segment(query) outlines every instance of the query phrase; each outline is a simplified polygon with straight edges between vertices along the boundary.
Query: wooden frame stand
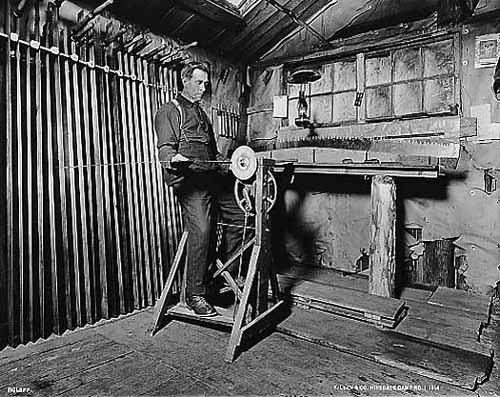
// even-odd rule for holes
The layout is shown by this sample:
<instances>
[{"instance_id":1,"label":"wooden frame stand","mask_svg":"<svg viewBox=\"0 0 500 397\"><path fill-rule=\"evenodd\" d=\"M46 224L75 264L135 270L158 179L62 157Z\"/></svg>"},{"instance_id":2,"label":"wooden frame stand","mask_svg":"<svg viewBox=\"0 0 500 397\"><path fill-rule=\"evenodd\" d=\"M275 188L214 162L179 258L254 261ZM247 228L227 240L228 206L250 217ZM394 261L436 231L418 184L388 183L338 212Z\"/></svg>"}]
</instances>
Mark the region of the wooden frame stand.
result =
<instances>
[{"instance_id":1,"label":"wooden frame stand","mask_svg":"<svg viewBox=\"0 0 500 397\"><path fill-rule=\"evenodd\" d=\"M185 272L186 266L181 267L186 249L188 232L183 233L168 277L160 298L156 304L153 317L152 336L160 328L164 317L185 319L202 323L226 326L231 328L231 333L225 357L226 362L233 362L240 347L244 341L263 333L275 325L285 305L280 296L277 277L270 267L272 261L271 253L270 230L267 226L269 221L270 199L270 168L274 163L268 159L257 159L258 163L255 177L251 185L254 197L253 213L251 215L255 216L255 236L224 264L220 260L216 261L217 270L213 277L222 276L235 296L235 310L216 308L219 315L211 317L200 317L193 313L187 306L185 302ZM233 262L251 246L252 249L244 284L242 289L226 269ZM172 295L175 280L180 278L181 282L179 303L167 308L167 298Z\"/></svg>"}]
</instances>

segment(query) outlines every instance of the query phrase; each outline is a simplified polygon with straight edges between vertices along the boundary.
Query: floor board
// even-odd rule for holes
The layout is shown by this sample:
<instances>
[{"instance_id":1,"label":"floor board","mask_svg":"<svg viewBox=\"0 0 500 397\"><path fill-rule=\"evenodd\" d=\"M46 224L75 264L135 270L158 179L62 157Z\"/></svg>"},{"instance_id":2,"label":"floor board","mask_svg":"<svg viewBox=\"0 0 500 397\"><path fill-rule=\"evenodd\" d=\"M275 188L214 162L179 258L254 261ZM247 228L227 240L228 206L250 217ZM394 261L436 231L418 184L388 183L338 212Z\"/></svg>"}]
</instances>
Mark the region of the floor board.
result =
<instances>
[{"instance_id":1,"label":"floor board","mask_svg":"<svg viewBox=\"0 0 500 397\"><path fill-rule=\"evenodd\" d=\"M420 318L429 321L438 322L442 324L476 334L476 338L478 337L482 322L479 318L472 318L461 310L449 308L444 309L442 307L424 302L409 300L407 301L408 311L408 315L410 315L414 318Z\"/></svg>"},{"instance_id":2,"label":"floor board","mask_svg":"<svg viewBox=\"0 0 500 397\"><path fill-rule=\"evenodd\" d=\"M489 320L490 309L491 301L490 297L469 294L465 291L442 287L438 287L429 299L428 302L432 304L438 305L444 307L462 310L472 314L478 315L480 320L485 324L487 324Z\"/></svg>"},{"instance_id":3,"label":"floor board","mask_svg":"<svg viewBox=\"0 0 500 397\"><path fill-rule=\"evenodd\" d=\"M485 355L486 356L492 356L492 348L487 344L478 342L477 339L478 338L479 326L476 331L460 328L454 325L446 324L439 321L433 321L421 318L415 318L411 314L404 318L395 330L401 334L406 335L440 345L448 346L463 350Z\"/></svg>"},{"instance_id":4,"label":"floor board","mask_svg":"<svg viewBox=\"0 0 500 397\"><path fill-rule=\"evenodd\" d=\"M323 346L278 333L273 333L250 348L242 352L233 364L224 362L225 351L229 338L229 332L174 320L165 326L152 338L146 331L152 319L152 310L147 310L124 318L16 350L0 356L15 371L3 372L3 384L30 387L34 395L50 396L105 395L143 395L154 396L177 395L245 395L259 396L276 395L350 395L362 396L439 395L471 395L467 390L411 372ZM402 387L421 388L402 392Z\"/></svg>"},{"instance_id":5,"label":"floor board","mask_svg":"<svg viewBox=\"0 0 500 397\"><path fill-rule=\"evenodd\" d=\"M460 351L456 349L430 345L404 336L394 331L384 331L367 324L363 324L353 320L311 310L294 309L292 315L279 325L278 329L282 332L332 347L341 351L400 368L461 387L473 389L478 379L483 379L489 371L490 358L476 353Z\"/></svg>"},{"instance_id":6,"label":"floor board","mask_svg":"<svg viewBox=\"0 0 500 397\"><path fill-rule=\"evenodd\" d=\"M0 376L0 388L4 387L21 385L29 387L33 386L37 389L42 388L49 384L53 383L57 380L96 366L100 366L104 362L121 357L132 352L127 346L113 342L108 339L95 334L92 338L87 338L83 339L77 343L67 346L63 345L55 349L32 355L23 358L19 360L13 361L3 366ZM78 360L74 359L78 356Z\"/></svg>"}]
</instances>

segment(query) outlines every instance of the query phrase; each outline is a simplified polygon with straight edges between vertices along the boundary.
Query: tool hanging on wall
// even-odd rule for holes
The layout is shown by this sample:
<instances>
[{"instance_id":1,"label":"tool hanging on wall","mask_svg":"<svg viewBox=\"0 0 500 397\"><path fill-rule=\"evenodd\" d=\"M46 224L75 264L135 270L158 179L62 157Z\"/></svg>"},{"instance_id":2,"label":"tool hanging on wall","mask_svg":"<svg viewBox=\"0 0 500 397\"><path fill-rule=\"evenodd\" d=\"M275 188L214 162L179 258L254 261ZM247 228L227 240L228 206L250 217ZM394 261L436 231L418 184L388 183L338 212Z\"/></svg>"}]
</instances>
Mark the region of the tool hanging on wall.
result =
<instances>
[{"instance_id":1,"label":"tool hanging on wall","mask_svg":"<svg viewBox=\"0 0 500 397\"><path fill-rule=\"evenodd\" d=\"M151 240L149 236L148 221L148 202L146 193L147 177L144 164L141 164L136 167L138 177L137 192L138 198L137 207L140 222L139 223L142 235L148 237L141 241L142 245L142 255L146 268L146 275L139 270L139 272L142 276L139 281L141 291L146 291L147 283L151 280L147 277L151 264L150 252L149 244ZM127 55L128 61L126 67L129 75L133 76L130 80L130 84L132 104L131 113L134 128L130 130L132 139L131 142L133 161L139 162L143 160L143 154L140 143L144 140L140 136L142 131L140 109L137 75L137 64L135 55ZM141 293L141 304L144 306L148 304L148 297L147 293Z\"/></svg>"},{"instance_id":2,"label":"tool hanging on wall","mask_svg":"<svg viewBox=\"0 0 500 397\"><path fill-rule=\"evenodd\" d=\"M167 43L163 43L163 44L153 48L149 51L147 53L143 54L142 58L147 61L151 60L153 58L158 56L164 51L169 48L169 45Z\"/></svg>"},{"instance_id":3,"label":"tool hanging on wall","mask_svg":"<svg viewBox=\"0 0 500 397\"><path fill-rule=\"evenodd\" d=\"M128 31L128 28L124 25L120 26L120 28L113 34L111 33L112 29L111 30L112 22L109 22L106 28L106 37L103 41L104 46L106 47L117 41L121 39L124 34Z\"/></svg>"},{"instance_id":4,"label":"tool hanging on wall","mask_svg":"<svg viewBox=\"0 0 500 397\"><path fill-rule=\"evenodd\" d=\"M24 188L25 182L25 176L22 164L23 154L26 150L24 136L26 119L24 116L23 92L22 88L26 59L21 48L19 39L20 33L20 19L22 15L22 8L25 6L21 3L11 12L14 17L13 22L13 31L10 38L16 45L11 53L14 80L10 83L14 85L12 91L13 96L7 99L13 102L15 108L11 134L12 142L17 142L13 149L17 146L17 150L12 150L12 160L13 170L12 180L14 184L14 191L17 191L16 209L18 213L16 220L13 224L13 228L22 236L25 231L24 208L25 196ZM25 285L24 281L27 270L27 262L29 259L23 239L17 239L17 253L14 257L17 262L16 273L12 274L10 278L18 278L20 287L18 294L19 304L18 320L19 324L19 335L21 344L25 342L27 335L25 327L26 310L25 295Z\"/></svg>"},{"instance_id":5,"label":"tool hanging on wall","mask_svg":"<svg viewBox=\"0 0 500 397\"><path fill-rule=\"evenodd\" d=\"M60 49L60 33L58 25L59 19L59 7L63 1L55 1L52 7L53 19L50 33L54 55L52 62L52 71L54 78L54 86L53 99L56 112L55 119L55 128L57 151L56 156L58 165L66 165L66 157L63 127L62 110L62 89L63 85L62 80ZM69 232L66 184L66 175L64 171L59 170L59 173L55 175L55 179L59 182L59 192L60 204L56 209L56 216L61 216L61 224L62 238L57 240L57 250L62 253L62 263L69 263ZM66 326L73 329L73 320L71 314L73 312L71 299L72 293L72 286L70 282L70 274L69 267L65 265L64 272L64 280L65 296L65 310L60 308L61 311L66 313ZM65 327L61 323L60 328Z\"/></svg>"},{"instance_id":6,"label":"tool hanging on wall","mask_svg":"<svg viewBox=\"0 0 500 397\"><path fill-rule=\"evenodd\" d=\"M14 8L13 6L12 12L15 18L18 19L22 16L24 10L28 2L28 0L20 0Z\"/></svg>"},{"instance_id":7,"label":"tool hanging on wall","mask_svg":"<svg viewBox=\"0 0 500 397\"><path fill-rule=\"evenodd\" d=\"M215 129L220 137L223 137L232 139L236 139L238 134L240 116L235 109L227 108L222 105L217 105L212 108L212 121Z\"/></svg>"},{"instance_id":8,"label":"tool hanging on wall","mask_svg":"<svg viewBox=\"0 0 500 397\"><path fill-rule=\"evenodd\" d=\"M136 34L127 40L122 43L122 51L124 51L128 52L130 48L132 48L142 40L143 40L144 36L143 33L139 33L137 34Z\"/></svg>"},{"instance_id":9,"label":"tool hanging on wall","mask_svg":"<svg viewBox=\"0 0 500 397\"><path fill-rule=\"evenodd\" d=\"M158 62L161 64L165 64L172 60L173 58L182 52L190 48L196 47L198 44L197 40L188 44L181 46L169 53L163 56L163 58L160 58Z\"/></svg>"},{"instance_id":10,"label":"tool hanging on wall","mask_svg":"<svg viewBox=\"0 0 500 397\"><path fill-rule=\"evenodd\" d=\"M50 278L52 294L53 328L56 333L60 333L61 329L60 316L60 309L58 299L60 284L57 274L58 262L56 233L55 228L56 220L55 193L54 189L56 181L55 169L50 165L54 163L54 150L55 146L54 137L57 132L57 119L54 118L53 112L55 95L53 91L58 83L54 77L54 59L58 53L58 47L54 47L54 41L53 32L56 25L56 14L57 12L53 3L48 3L46 14L46 22L43 29L45 46L52 50L44 55L45 74L44 79L45 107L42 106L42 110L46 116L44 128L44 134L46 138L46 144L43 150L48 165L47 169L48 197L47 204L48 220L47 222L50 245Z\"/></svg>"},{"instance_id":11,"label":"tool hanging on wall","mask_svg":"<svg viewBox=\"0 0 500 397\"><path fill-rule=\"evenodd\" d=\"M114 0L107 0L99 6L94 9L81 19L72 31L72 37L81 37L82 33L81 33L84 29L87 31L90 29L86 29L87 25L97 16L114 3Z\"/></svg>"},{"instance_id":12,"label":"tool hanging on wall","mask_svg":"<svg viewBox=\"0 0 500 397\"><path fill-rule=\"evenodd\" d=\"M27 285L21 287L20 296L27 295L27 299L21 302L27 302L28 306L27 313L23 308L20 311L21 324L27 328L20 333L20 339L21 343L36 339L34 327L35 315L34 305L37 298L34 293L35 279L35 266L36 262L35 247L35 231L36 225L34 221L36 197L36 193L34 173L36 173L36 160L35 155L36 151L35 142L35 138L36 128L34 124L36 109L34 105L34 77L35 69L34 64L37 50L30 45L26 50L25 64L26 64L25 76L26 80L25 93L26 127L26 149L24 150L26 157L26 179L22 182L26 188L26 192L27 228L26 232L29 237L27 243L27 270L23 270L25 276L19 278L22 283L26 284L26 272L27 274ZM36 5L30 9L30 13L28 17L28 26L27 39L30 43L34 43L35 31L37 29L36 12Z\"/></svg>"},{"instance_id":13,"label":"tool hanging on wall","mask_svg":"<svg viewBox=\"0 0 500 397\"><path fill-rule=\"evenodd\" d=\"M153 40L146 35L142 35L144 36L137 42L132 46L130 46L127 50L127 52L133 54L137 54L149 45L150 45L152 41Z\"/></svg>"}]
</instances>

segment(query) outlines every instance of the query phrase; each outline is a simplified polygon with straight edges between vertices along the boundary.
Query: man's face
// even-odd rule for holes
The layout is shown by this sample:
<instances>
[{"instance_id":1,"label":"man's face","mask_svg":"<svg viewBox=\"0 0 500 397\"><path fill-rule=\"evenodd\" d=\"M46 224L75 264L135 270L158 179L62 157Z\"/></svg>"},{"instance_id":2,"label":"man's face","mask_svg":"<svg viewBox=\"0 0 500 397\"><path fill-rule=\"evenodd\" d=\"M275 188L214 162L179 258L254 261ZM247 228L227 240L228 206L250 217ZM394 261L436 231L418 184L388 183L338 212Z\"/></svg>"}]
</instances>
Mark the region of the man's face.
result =
<instances>
[{"instance_id":1,"label":"man's face","mask_svg":"<svg viewBox=\"0 0 500 397\"><path fill-rule=\"evenodd\" d=\"M191 77L187 79L183 79L183 83L184 87L183 90L183 94L189 98L194 101L200 101L206 89L208 82L208 74L204 71L200 69L195 69Z\"/></svg>"}]
</instances>

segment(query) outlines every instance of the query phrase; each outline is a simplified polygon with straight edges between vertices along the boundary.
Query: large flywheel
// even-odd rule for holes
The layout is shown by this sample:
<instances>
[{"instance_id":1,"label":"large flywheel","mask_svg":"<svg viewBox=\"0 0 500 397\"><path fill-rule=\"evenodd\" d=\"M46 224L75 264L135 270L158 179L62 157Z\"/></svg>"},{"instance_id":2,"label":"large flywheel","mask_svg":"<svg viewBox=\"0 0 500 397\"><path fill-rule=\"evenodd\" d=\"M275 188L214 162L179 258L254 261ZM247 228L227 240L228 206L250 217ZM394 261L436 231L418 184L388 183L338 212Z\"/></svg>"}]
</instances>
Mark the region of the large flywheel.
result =
<instances>
[{"instance_id":1,"label":"large flywheel","mask_svg":"<svg viewBox=\"0 0 500 397\"><path fill-rule=\"evenodd\" d=\"M233 153L231 160L231 170L236 178L234 189L234 193L237 204L246 214L253 214L255 209L256 186L257 180L255 177L257 170L257 157L254 151L249 146L239 146ZM264 175L263 182L263 208L265 212L270 212L276 202L277 194L277 185L276 180L271 170L267 169Z\"/></svg>"}]
</instances>

